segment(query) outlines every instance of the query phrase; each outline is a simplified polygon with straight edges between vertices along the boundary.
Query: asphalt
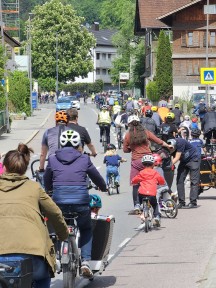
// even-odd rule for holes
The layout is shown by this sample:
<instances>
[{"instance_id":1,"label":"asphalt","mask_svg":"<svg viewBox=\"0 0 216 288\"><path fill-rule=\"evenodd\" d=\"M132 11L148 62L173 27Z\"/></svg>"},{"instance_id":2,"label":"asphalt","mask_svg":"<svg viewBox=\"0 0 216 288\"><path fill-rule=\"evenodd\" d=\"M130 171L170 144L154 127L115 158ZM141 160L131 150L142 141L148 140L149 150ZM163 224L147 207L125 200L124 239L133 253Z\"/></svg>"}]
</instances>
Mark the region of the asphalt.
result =
<instances>
[{"instance_id":1,"label":"asphalt","mask_svg":"<svg viewBox=\"0 0 216 288\"><path fill-rule=\"evenodd\" d=\"M144 267L140 260L146 258L143 248L147 241L143 241L143 232L137 232L137 234L128 242L124 244L116 257L111 260L110 264L103 275L113 275L114 270L120 277L120 282L116 286L117 282L112 284L113 278L109 277L110 286L102 286L107 287L113 286L118 287L126 286L125 287L139 287L134 285L134 275L142 275ZM37 110L34 110L33 115L25 120L13 120L10 133L1 135L0 138L0 153L3 157L7 151L16 149L19 142L28 144L37 134L41 126L42 128L48 120L51 114L50 109L42 108ZM216 288L216 243L212 243L211 257L205 261L204 273L199 288ZM191 287L185 283L181 287ZM126 277L124 273L125 270L129 271ZM180 287L174 284L172 287ZM143 288L143 284L142 284L138 286ZM151 233L148 237L152 238Z\"/></svg>"}]
</instances>

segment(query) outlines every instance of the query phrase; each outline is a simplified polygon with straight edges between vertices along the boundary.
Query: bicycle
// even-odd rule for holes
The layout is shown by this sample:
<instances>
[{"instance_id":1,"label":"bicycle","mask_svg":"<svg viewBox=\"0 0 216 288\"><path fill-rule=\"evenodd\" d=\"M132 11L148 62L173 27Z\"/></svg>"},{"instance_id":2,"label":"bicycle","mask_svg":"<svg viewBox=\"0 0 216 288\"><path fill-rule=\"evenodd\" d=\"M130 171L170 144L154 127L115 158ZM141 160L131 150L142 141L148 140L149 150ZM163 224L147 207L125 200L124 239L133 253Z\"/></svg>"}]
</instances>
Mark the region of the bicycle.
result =
<instances>
[{"instance_id":1,"label":"bicycle","mask_svg":"<svg viewBox=\"0 0 216 288\"><path fill-rule=\"evenodd\" d=\"M114 192L115 189L116 191L116 193L119 194L120 192L119 186L117 184L116 186L115 179L116 176L114 175L116 174L110 173L108 177L108 188L107 186L108 195L112 195Z\"/></svg>"},{"instance_id":2,"label":"bicycle","mask_svg":"<svg viewBox=\"0 0 216 288\"><path fill-rule=\"evenodd\" d=\"M117 135L118 149L121 149L123 141L122 132L122 126L121 125L117 125L116 127L118 130Z\"/></svg>"},{"instance_id":3,"label":"bicycle","mask_svg":"<svg viewBox=\"0 0 216 288\"><path fill-rule=\"evenodd\" d=\"M153 223L152 224L153 216L153 209L150 203L149 197L144 197L142 200L143 211L142 214L143 216L142 223L144 223L144 231L147 233L152 229Z\"/></svg>"},{"instance_id":4,"label":"bicycle","mask_svg":"<svg viewBox=\"0 0 216 288\"><path fill-rule=\"evenodd\" d=\"M159 202L160 211L165 214L168 218L174 218L176 217L178 213L178 209L176 203L171 199L164 200L162 199L164 198L160 197Z\"/></svg>"},{"instance_id":5,"label":"bicycle","mask_svg":"<svg viewBox=\"0 0 216 288\"><path fill-rule=\"evenodd\" d=\"M101 130L102 129L103 129L102 140L102 146L104 149L104 153L106 153L108 141L107 142L107 137L106 128L105 127L109 125L105 124L99 124Z\"/></svg>"}]
</instances>

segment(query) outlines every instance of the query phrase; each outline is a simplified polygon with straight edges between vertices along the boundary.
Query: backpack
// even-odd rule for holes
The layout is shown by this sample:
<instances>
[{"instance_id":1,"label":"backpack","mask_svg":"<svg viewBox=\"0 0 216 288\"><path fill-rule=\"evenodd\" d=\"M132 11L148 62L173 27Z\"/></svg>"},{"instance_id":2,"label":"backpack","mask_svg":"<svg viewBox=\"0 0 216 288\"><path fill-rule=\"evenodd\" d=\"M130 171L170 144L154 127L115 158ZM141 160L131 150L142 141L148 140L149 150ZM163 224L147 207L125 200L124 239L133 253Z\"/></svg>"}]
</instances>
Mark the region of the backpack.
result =
<instances>
[{"instance_id":1,"label":"backpack","mask_svg":"<svg viewBox=\"0 0 216 288\"><path fill-rule=\"evenodd\" d=\"M122 115L118 115L115 119L114 123L117 125L121 125L121 119Z\"/></svg>"},{"instance_id":2,"label":"backpack","mask_svg":"<svg viewBox=\"0 0 216 288\"><path fill-rule=\"evenodd\" d=\"M141 118L141 122L144 127L151 132L154 133L156 132L156 125L155 121L151 118L145 117L146 118Z\"/></svg>"},{"instance_id":3,"label":"backpack","mask_svg":"<svg viewBox=\"0 0 216 288\"><path fill-rule=\"evenodd\" d=\"M199 104L199 113L203 113L206 112L206 107L204 103L200 103L202 104Z\"/></svg>"},{"instance_id":4,"label":"backpack","mask_svg":"<svg viewBox=\"0 0 216 288\"><path fill-rule=\"evenodd\" d=\"M134 106L132 101L128 102L126 104L126 109L127 111L135 109L134 108Z\"/></svg>"}]
</instances>

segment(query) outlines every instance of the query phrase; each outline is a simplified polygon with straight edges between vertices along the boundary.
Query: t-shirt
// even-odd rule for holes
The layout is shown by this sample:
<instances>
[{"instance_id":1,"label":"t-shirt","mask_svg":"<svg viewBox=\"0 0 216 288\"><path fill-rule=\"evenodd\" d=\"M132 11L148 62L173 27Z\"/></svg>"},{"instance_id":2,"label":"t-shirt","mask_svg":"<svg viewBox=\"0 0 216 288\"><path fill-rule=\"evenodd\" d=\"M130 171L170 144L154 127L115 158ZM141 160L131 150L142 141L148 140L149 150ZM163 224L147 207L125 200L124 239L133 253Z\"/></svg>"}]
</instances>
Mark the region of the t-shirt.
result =
<instances>
[{"instance_id":1,"label":"t-shirt","mask_svg":"<svg viewBox=\"0 0 216 288\"><path fill-rule=\"evenodd\" d=\"M104 163L106 163L106 166L119 166L119 161L123 158L118 155L113 155L111 156L105 156L104 159Z\"/></svg>"},{"instance_id":2,"label":"t-shirt","mask_svg":"<svg viewBox=\"0 0 216 288\"><path fill-rule=\"evenodd\" d=\"M202 150L203 146L204 148L204 143L201 139L197 138L193 138L195 139L192 139L189 141L192 146L196 148L199 156L201 156Z\"/></svg>"},{"instance_id":3,"label":"t-shirt","mask_svg":"<svg viewBox=\"0 0 216 288\"><path fill-rule=\"evenodd\" d=\"M84 146L85 143L87 145L91 143L91 139L88 132L87 132L86 128L74 123L68 123L67 125L68 129L71 129L79 133L80 134L82 146Z\"/></svg>"},{"instance_id":4,"label":"t-shirt","mask_svg":"<svg viewBox=\"0 0 216 288\"><path fill-rule=\"evenodd\" d=\"M175 124L171 123L164 123L161 125L161 129L162 139L163 141L167 142L167 140L172 139L174 138L173 134L174 132L176 133L178 132L176 127Z\"/></svg>"},{"instance_id":5,"label":"t-shirt","mask_svg":"<svg viewBox=\"0 0 216 288\"><path fill-rule=\"evenodd\" d=\"M176 141L176 152L180 152L182 153L180 159L181 162L183 162L187 163L194 160L194 161L196 160L198 161L200 157L198 154L197 149L190 143L186 140L181 138L177 138Z\"/></svg>"}]
</instances>

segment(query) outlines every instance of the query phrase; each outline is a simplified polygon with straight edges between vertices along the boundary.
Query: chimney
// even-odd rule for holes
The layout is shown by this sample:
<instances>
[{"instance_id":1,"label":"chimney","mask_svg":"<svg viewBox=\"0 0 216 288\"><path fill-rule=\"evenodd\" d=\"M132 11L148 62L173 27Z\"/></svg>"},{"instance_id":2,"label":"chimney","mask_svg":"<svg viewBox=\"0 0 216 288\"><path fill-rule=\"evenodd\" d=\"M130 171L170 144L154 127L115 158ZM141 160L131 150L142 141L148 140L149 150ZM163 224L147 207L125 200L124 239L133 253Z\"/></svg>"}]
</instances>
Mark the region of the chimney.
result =
<instances>
[{"instance_id":1,"label":"chimney","mask_svg":"<svg viewBox=\"0 0 216 288\"><path fill-rule=\"evenodd\" d=\"M93 25L93 30L95 31L99 31L99 22L94 22Z\"/></svg>"}]
</instances>

